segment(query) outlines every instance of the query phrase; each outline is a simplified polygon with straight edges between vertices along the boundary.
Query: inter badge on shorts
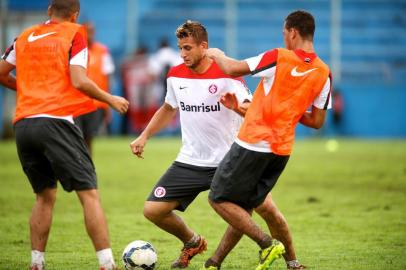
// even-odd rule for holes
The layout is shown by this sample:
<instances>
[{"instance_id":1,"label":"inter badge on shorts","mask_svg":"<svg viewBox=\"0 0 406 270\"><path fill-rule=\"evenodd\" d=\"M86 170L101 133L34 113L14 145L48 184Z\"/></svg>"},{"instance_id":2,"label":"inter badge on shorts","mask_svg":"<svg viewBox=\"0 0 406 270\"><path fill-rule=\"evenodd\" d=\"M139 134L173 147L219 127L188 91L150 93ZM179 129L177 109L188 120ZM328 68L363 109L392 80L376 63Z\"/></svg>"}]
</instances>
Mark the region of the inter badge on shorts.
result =
<instances>
[{"instance_id":1,"label":"inter badge on shorts","mask_svg":"<svg viewBox=\"0 0 406 270\"><path fill-rule=\"evenodd\" d=\"M216 85L215 84L211 84L208 89L211 94L215 94L216 93L218 89Z\"/></svg>"},{"instance_id":2,"label":"inter badge on shorts","mask_svg":"<svg viewBox=\"0 0 406 270\"><path fill-rule=\"evenodd\" d=\"M166 191L164 187L158 186L160 187L157 187L154 191L154 193L155 197L160 198L164 197L166 195Z\"/></svg>"}]
</instances>

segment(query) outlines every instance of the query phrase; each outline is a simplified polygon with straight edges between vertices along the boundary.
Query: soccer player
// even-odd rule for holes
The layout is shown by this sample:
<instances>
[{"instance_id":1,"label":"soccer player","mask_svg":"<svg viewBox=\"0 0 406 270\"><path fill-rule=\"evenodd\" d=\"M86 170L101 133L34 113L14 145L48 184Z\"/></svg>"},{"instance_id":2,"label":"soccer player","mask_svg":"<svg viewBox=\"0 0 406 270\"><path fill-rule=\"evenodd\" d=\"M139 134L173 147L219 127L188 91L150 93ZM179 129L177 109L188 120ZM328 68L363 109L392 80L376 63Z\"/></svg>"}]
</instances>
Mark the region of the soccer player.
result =
<instances>
[{"instance_id":1,"label":"soccer player","mask_svg":"<svg viewBox=\"0 0 406 270\"><path fill-rule=\"evenodd\" d=\"M154 116L144 132L130 144L134 154L141 158L148 139L168 125L179 109L183 142L181 150L176 160L155 186L145 204L144 215L162 229L172 234L181 240L184 244L181 255L172 266L178 268L184 268L188 266L191 259L206 248L206 243L204 239L193 232L173 210L185 211L187 207L199 193L208 189L217 166L231 145L242 120L237 114L244 115L251 98L240 78L232 78L220 71L216 63L204 56L208 43L208 35L203 25L197 22L189 21L179 27L176 32L179 47L184 63L171 69L168 74L167 85L167 93L164 104ZM269 196L265 202L255 210L260 214L265 213L272 213L267 218L267 222L273 234L280 236L290 251L287 260L298 263L295 256L291 236L285 219ZM230 227L226 236L226 245L220 245L213 257L209 259L207 267L220 264L243 235Z\"/></svg>"},{"instance_id":2,"label":"soccer player","mask_svg":"<svg viewBox=\"0 0 406 270\"><path fill-rule=\"evenodd\" d=\"M281 256L285 251L284 245L261 230L251 217L250 211L263 203L266 197L273 187L288 161L293 145L296 125L299 122L306 126L318 129L323 125L327 109L331 107L331 81L329 67L314 53L313 40L315 25L314 18L310 13L303 11L295 11L288 15L285 20L283 34L286 49L282 48L274 49L243 61L239 61L225 56L223 52L215 48L207 50L207 55L214 60L226 74L233 76L240 76L248 74L262 78L256 90L251 104L245 116L245 120L233 145L220 164L213 179L209 196L209 202L218 214L234 228L253 239L260 247L260 261L256 270L269 269L274 260ZM261 216L271 215L265 211ZM311 105L311 111L305 111Z\"/></svg>"},{"instance_id":3,"label":"soccer player","mask_svg":"<svg viewBox=\"0 0 406 270\"><path fill-rule=\"evenodd\" d=\"M250 94L241 78L232 78L224 74L213 60L204 55L208 46L208 35L204 26L197 22L188 21L177 28L176 32L180 54L184 63L170 69L167 76L167 91L164 103L156 113L140 136L131 143L132 152L141 158L148 139L168 125L179 110L182 136L182 147L175 161L154 187L144 206L144 214L146 218L167 232L175 236L184 243L180 257L172 264L172 268L184 268L188 266L193 256L206 250L207 243L205 239L189 228L179 216L175 214L174 210L184 211L199 193L209 189L212 178L219 163L231 145L242 122L242 117L233 111L223 106L220 101L221 97L228 92L234 93L238 99L239 105L234 110L241 113L251 98Z\"/></svg>"},{"instance_id":4,"label":"soccer player","mask_svg":"<svg viewBox=\"0 0 406 270\"><path fill-rule=\"evenodd\" d=\"M99 86L103 91L109 92L110 86L110 75L114 73L115 68L113 60L106 46L99 42L95 41L95 28L92 22L86 22L84 25L87 31L88 51L88 58L89 58L87 70L87 76ZM82 131L85 141L89 149L90 154L92 154L92 143L94 136L96 136L103 122L107 125L110 120L110 112L108 104L95 100L94 100L97 110L80 116L74 119L75 124L79 126Z\"/></svg>"},{"instance_id":5,"label":"soccer player","mask_svg":"<svg viewBox=\"0 0 406 270\"><path fill-rule=\"evenodd\" d=\"M56 198L58 179L65 191L76 191L83 208L86 229L93 243L102 270L116 269L110 245L107 223L100 202L95 169L84 140L79 129L73 122L73 117L95 110L94 102L89 96L106 103L119 112L124 113L128 108L128 103L123 97L113 96L102 90L86 76L87 58L86 32L84 28L76 23L80 8L79 0L52 0L48 9L49 21L30 27L23 31L5 53L0 62L0 83L17 91L17 101L14 122L18 155L23 169L29 180L36 195L36 199L30 218L30 234L32 251L31 270L41 270L45 268L45 250L52 221L53 209ZM14 77L9 73L16 68L18 77Z\"/></svg>"}]
</instances>

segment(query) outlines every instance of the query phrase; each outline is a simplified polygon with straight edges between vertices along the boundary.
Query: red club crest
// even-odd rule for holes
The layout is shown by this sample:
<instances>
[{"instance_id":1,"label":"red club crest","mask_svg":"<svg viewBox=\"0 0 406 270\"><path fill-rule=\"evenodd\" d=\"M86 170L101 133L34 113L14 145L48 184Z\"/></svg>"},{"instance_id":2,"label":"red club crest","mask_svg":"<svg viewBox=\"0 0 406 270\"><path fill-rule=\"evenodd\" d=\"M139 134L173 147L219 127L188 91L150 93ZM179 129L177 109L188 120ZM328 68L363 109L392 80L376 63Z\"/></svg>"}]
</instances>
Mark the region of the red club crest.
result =
<instances>
[{"instance_id":1,"label":"red club crest","mask_svg":"<svg viewBox=\"0 0 406 270\"><path fill-rule=\"evenodd\" d=\"M164 187L159 187L161 186L157 187L154 191L154 193L155 197L160 198L164 197L166 195L166 191Z\"/></svg>"},{"instance_id":2,"label":"red club crest","mask_svg":"<svg viewBox=\"0 0 406 270\"><path fill-rule=\"evenodd\" d=\"M217 92L218 88L215 84L211 84L208 89L211 94L215 94Z\"/></svg>"}]
</instances>

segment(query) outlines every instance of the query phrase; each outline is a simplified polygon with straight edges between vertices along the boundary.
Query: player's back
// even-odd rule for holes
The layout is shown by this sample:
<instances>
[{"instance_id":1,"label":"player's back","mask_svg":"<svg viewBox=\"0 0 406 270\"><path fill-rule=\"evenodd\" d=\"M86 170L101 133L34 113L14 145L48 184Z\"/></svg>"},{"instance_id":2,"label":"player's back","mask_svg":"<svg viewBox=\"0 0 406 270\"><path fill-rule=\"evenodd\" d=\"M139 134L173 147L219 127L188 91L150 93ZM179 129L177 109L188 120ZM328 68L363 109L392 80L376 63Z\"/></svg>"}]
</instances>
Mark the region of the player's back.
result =
<instances>
[{"instance_id":1,"label":"player's back","mask_svg":"<svg viewBox=\"0 0 406 270\"><path fill-rule=\"evenodd\" d=\"M260 141L269 141L273 152L286 155L290 153L294 139L295 128L300 118L305 111L311 104L314 99L320 94L329 76L329 68L316 54L310 54L310 57L305 57L301 55L302 51L293 51L279 48L277 51L276 69L272 84L269 89L265 89L265 78L259 83L254 95L253 101L245 117L245 120L239 134L239 138L248 143L256 143Z\"/></svg>"},{"instance_id":2,"label":"player's back","mask_svg":"<svg viewBox=\"0 0 406 270\"><path fill-rule=\"evenodd\" d=\"M82 110L90 111L94 108L91 99L86 96L77 90L73 88L70 78L69 61L73 39L78 32L85 38L86 34L82 26L67 22L58 23L56 22L47 22L47 23L36 25L29 28L22 32L15 42L16 57L17 85L17 105L15 122L27 116L42 113L56 115L71 115L80 114Z\"/></svg>"}]
</instances>

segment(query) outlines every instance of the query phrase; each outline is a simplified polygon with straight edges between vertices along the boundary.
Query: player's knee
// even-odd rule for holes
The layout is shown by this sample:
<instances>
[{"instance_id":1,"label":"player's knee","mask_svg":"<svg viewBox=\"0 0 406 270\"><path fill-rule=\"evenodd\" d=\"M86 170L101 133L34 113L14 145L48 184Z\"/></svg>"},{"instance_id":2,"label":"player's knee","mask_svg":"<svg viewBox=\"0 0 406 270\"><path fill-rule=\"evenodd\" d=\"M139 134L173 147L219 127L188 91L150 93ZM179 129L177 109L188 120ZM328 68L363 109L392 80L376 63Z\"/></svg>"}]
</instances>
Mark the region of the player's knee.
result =
<instances>
[{"instance_id":1,"label":"player's knee","mask_svg":"<svg viewBox=\"0 0 406 270\"><path fill-rule=\"evenodd\" d=\"M153 222L157 221L162 218L163 214L157 206L148 202L145 202L143 211L144 217Z\"/></svg>"},{"instance_id":2,"label":"player's knee","mask_svg":"<svg viewBox=\"0 0 406 270\"><path fill-rule=\"evenodd\" d=\"M267 204L263 204L255 209L256 212L267 221L276 224L280 224L284 222L284 217L277 207L276 207L273 205Z\"/></svg>"},{"instance_id":3,"label":"player's knee","mask_svg":"<svg viewBox=\"0 0 406 270\"><path fill-rule=\"evenodd\" d=\"M100 199L99 194L97 189L88 189L90 190L77 191L78 196L82 204L82 205L93 204L98 204L100 203Z\"/></svg>"},{"instance_id":4,"label":"player's knee","mask_svg":"<svg viewBox=\"0 0 406 270\"><path fill-rule=\"evenodd\" d=\"M47 189L40 193L37 193L37 199L36 197L37 204L40 204L46 206L53 207L55 203L56 199L56 190L52 189Z\"/></svg>"}]
</instances>

